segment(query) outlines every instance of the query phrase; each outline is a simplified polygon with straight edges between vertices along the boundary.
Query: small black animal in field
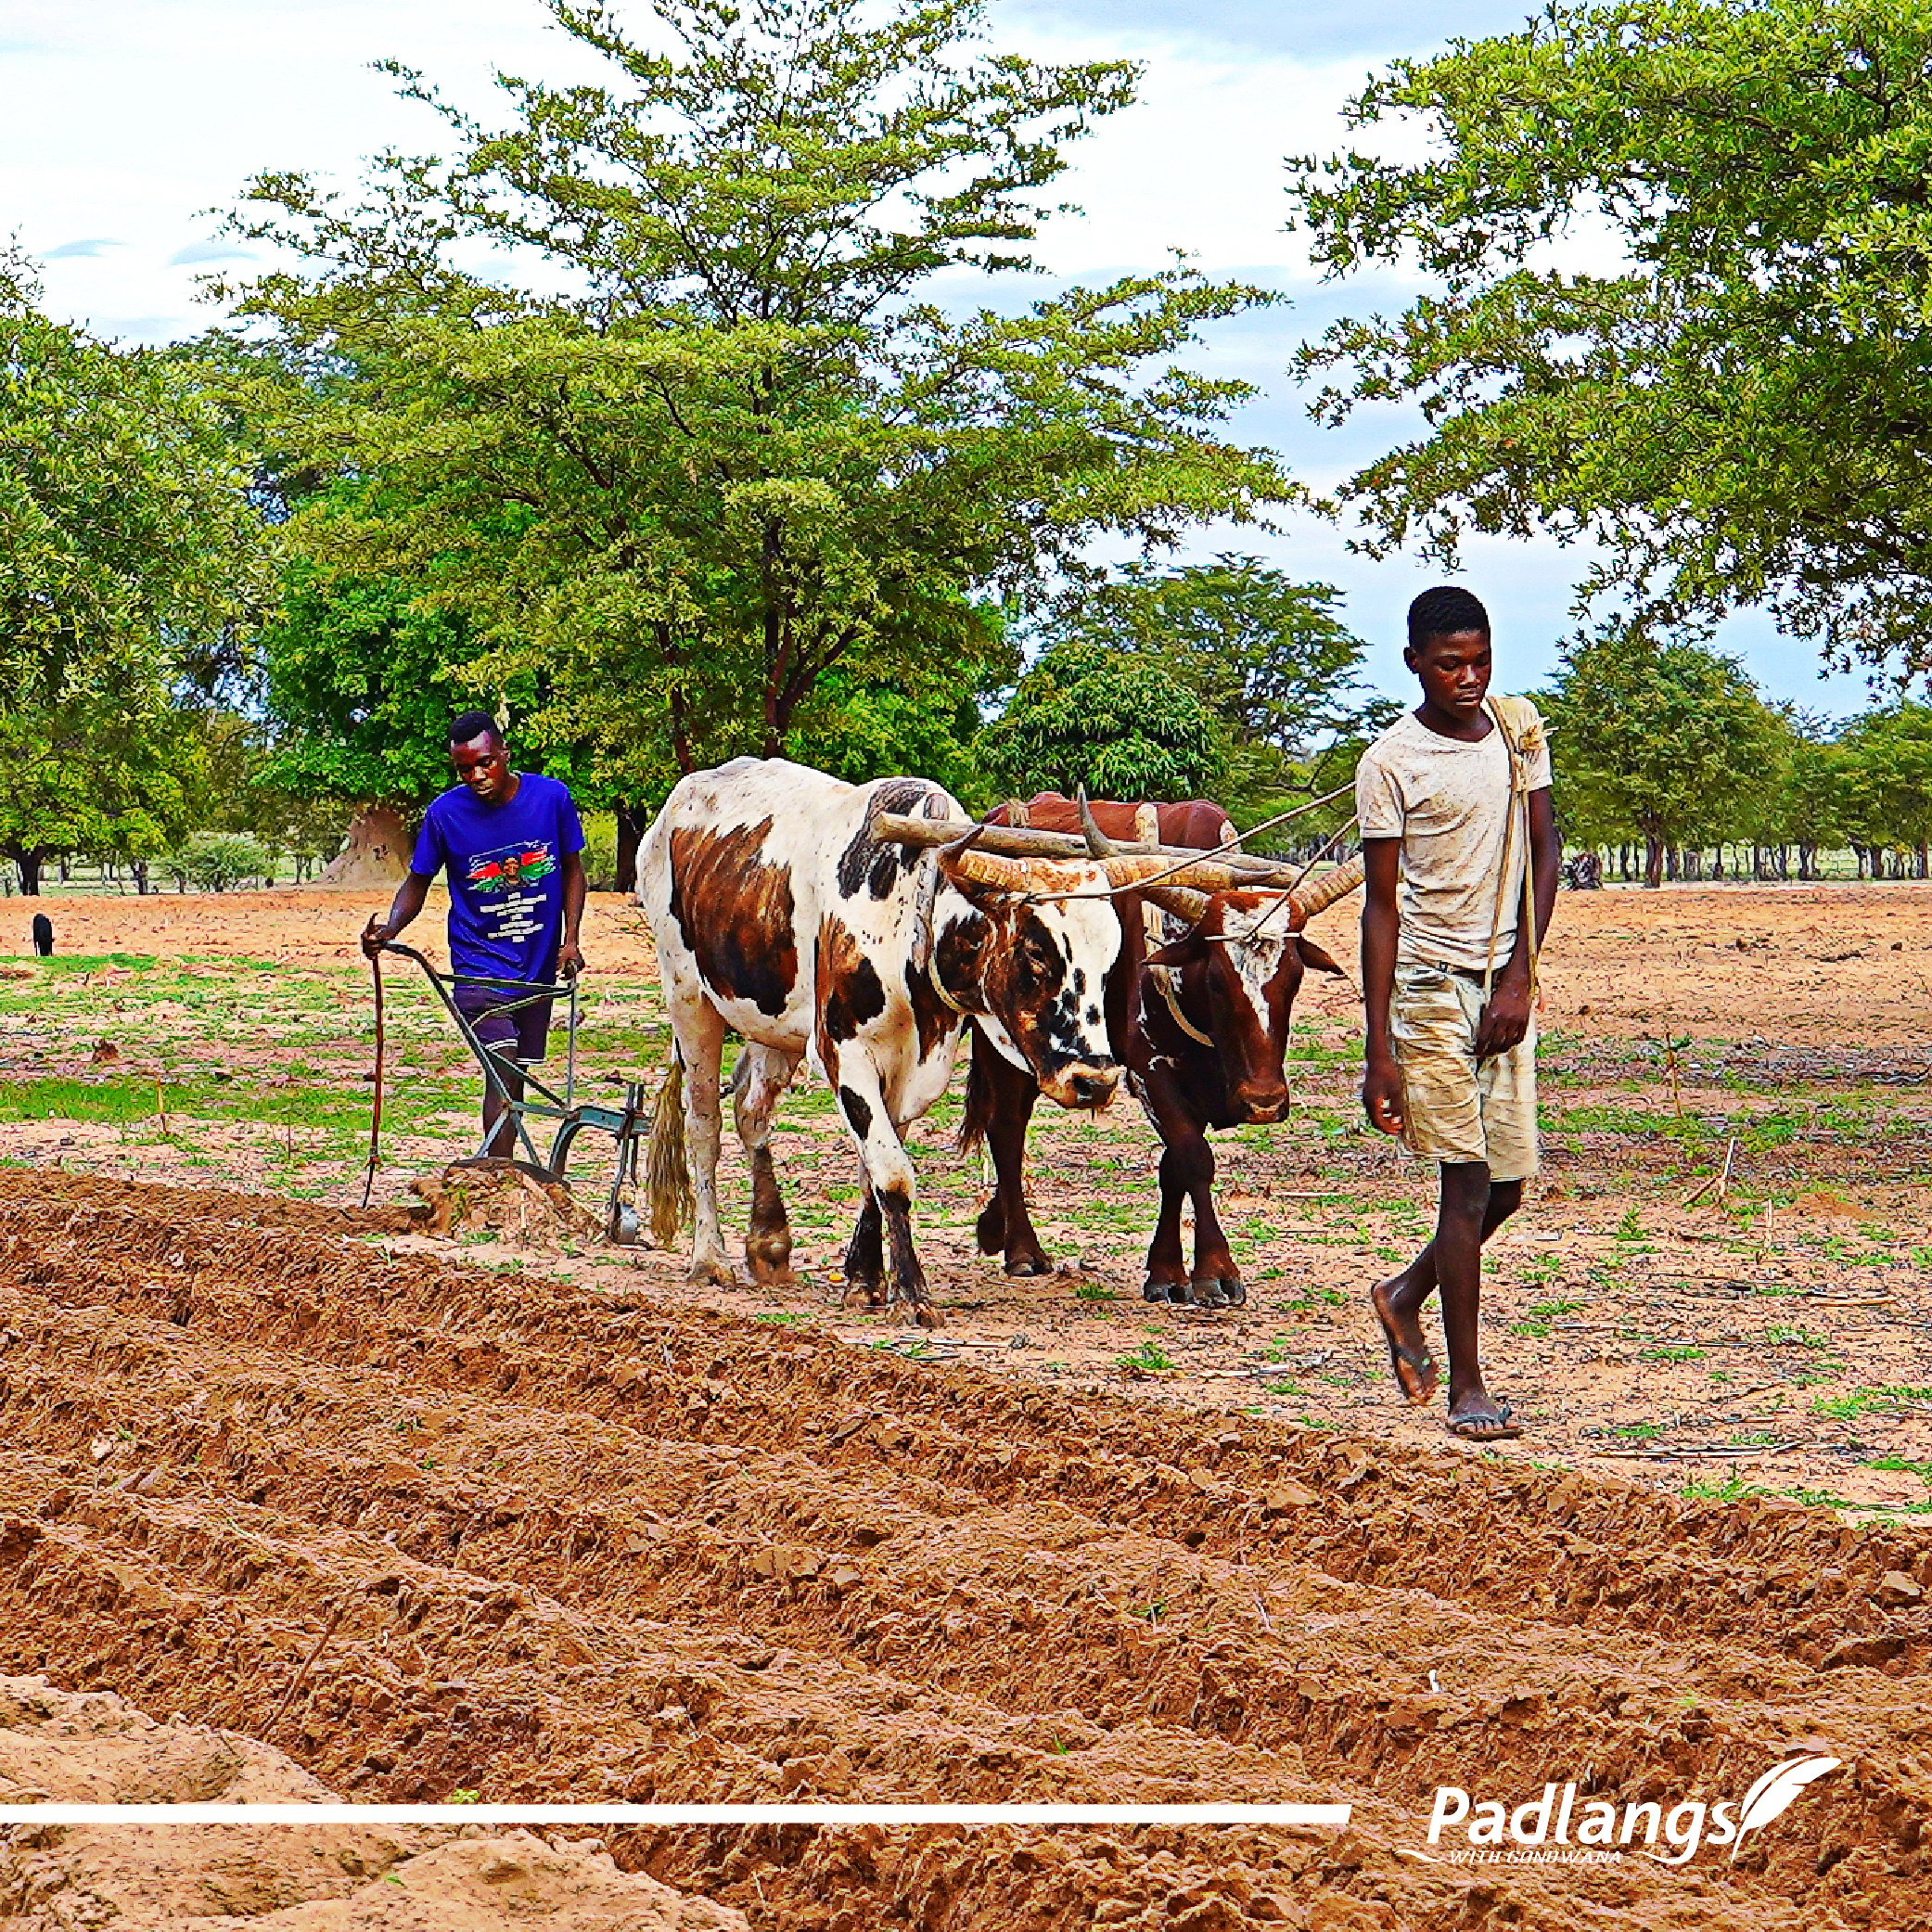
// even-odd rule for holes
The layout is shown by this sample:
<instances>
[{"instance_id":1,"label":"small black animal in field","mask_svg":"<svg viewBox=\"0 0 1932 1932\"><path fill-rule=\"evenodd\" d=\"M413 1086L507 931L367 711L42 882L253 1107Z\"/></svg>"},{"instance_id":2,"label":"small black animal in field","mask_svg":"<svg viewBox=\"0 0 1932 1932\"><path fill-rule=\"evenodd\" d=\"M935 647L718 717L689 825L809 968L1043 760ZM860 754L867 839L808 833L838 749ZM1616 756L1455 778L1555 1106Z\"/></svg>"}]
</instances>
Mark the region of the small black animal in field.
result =
<instances>
[{"instance_id":1,"label":"small black animal in field","mask_svg":"<svg viewBox=\"0 0 1932 1932\"><path fill-rule=\"evenodd\" d=\"M43 957L52 956L54 950L54 931L51 920L47 915L43 912L34 914L32 923L32 936L36 953Z\"/></svg>"}]
</instances>

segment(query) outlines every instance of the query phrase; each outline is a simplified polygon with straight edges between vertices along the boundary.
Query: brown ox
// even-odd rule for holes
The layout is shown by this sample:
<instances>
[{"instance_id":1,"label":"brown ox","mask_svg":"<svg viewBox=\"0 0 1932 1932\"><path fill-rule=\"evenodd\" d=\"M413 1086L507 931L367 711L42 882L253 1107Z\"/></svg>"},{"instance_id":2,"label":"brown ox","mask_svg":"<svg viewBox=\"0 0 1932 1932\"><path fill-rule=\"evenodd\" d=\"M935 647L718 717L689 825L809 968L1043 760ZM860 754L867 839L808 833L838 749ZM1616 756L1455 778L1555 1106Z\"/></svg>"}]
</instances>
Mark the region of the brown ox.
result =
<instances>
[{"instance_id":1,"label":"brown ox","mask_svg":"<svg viewBox=\"0 0 1932 1932\"><path fill-rule=\"evenodd\" d=\"M1162 1141L1160 1213L1147 1255L1145 1298L1213 1307L1243 1303L1246 1290L1213 1208L1214 1158L1206 1130L1278 1120L1288 1106L1284 1067L1292 1004L1307 967L1338 973L1337 963L1299 930L1309 917L1360 881L1352 865L1286 901L1282 893L1232 888L1209 893L1157 885L1116 898L1123 942L1104 991L1109 1044ZM1043 1274L1051 1269L1027 1211L1022 1175L1025 1135L1038 1090L1029 1076L990 1047L976 1030L961 1139L966 1147L984 1138L995 1169L995 1192L976 1224L981 1252L1003 1252L1009 1274ZM1157 807L1160 844L1209 851L1234 838L1234 827L1221 808L1204 800ZM991 817L1055 831L1083 830L1079 801L1045 792L1014 814L1004 807ZM1090 807L1096 854L1112 839L1137 839L1142 806L1100 800ZM1179 922L1158 948L1149 948L1144 895ZM1195 1260L1191 1275L1184 1255L1180 1212L1189 1198L1195 1212Z\"/></svg>"}]
</instances>

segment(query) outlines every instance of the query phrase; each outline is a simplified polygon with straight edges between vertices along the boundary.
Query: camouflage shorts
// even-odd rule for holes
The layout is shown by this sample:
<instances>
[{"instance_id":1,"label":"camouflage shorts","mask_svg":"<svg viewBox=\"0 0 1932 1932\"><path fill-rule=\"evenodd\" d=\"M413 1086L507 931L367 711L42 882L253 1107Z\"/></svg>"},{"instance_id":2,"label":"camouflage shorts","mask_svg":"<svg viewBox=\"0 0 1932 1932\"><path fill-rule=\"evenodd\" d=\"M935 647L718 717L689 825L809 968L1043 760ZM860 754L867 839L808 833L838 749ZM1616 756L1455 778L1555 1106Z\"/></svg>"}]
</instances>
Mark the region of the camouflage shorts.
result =
<instances>
[{"instance_id":1,"label":"camouflage shorts","mask_svg":"<svg viewBox=\"0 0 1932 1932\"><path fill-rule=\"evenodd\" d=\"M1526 1038L1509 1052L1477 1061L1473 1046L1485 1000L1481 978L1431 964L1407 962L1397 965L1391 1010L1392 1043L1402 1081L1406 1143L1419 1157L1439 1163L1487 1163L1493 1182L1526 1181L1539 1169L1535 1057L1537 1038L1534 1016Z\"/></svg>"}]
</instances>

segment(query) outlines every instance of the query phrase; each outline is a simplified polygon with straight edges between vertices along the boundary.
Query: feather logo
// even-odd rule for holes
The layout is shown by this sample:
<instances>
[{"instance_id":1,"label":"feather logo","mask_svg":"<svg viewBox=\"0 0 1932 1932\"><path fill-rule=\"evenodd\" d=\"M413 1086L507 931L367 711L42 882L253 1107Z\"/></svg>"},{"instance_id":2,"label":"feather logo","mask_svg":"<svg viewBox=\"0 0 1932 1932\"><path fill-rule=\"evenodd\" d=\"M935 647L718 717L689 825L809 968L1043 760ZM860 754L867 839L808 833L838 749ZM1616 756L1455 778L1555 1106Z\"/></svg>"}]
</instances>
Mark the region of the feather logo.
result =
<instances>
[{"instance_id":1,"label":"feather logo","mask_svg":"<svg viewBox=\"0 0 1932 1932\"><path fill-rule=\"evenodd\" d=\"M1761 1775L1749 1788L1741 1801L1736 1840L1733 1849L1734 1861L1742 1848L1745 1834L1773 1820L1791 1805L1808 1785L1836 1768L1842 1760L1823 1755L1800 1757L1782 1761Z\"/></svg>"}]
</instances>

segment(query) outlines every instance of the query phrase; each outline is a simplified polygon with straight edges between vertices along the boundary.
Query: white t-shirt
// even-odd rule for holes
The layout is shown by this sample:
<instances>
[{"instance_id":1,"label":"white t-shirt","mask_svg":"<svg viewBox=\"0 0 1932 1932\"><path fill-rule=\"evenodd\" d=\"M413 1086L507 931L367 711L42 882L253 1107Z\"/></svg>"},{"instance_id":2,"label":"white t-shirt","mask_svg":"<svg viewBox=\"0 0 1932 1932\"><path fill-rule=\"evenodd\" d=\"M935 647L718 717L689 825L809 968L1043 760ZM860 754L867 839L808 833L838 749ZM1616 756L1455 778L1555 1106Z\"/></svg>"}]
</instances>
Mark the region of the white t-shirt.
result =
<instances>
[{"instance_id":1,"label":"white t-shirt","mask_svg":"<svg viewBox=\"0 0 1932 1932\"><path fill-rule=\"evenodd\" d=\"M1401 839L1399 957L1481 969L1489 963L1511 797L1509 757L1500 730L1494 728L1477 744L1442 736L1407 713L1362 755L1355 777L1361 838ZM1547 788L1553 780L1546 736L1533 705L1521 698L1509 700L1511 728L1523 752L1529 790ZM1509 842L1510 870L1503 887L1501 922L1495 932L1494 964L1499 970L1514 949L1523 892L1525 838L1521 820Z\"/></svg>"}]
</instances>

